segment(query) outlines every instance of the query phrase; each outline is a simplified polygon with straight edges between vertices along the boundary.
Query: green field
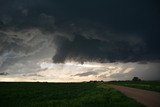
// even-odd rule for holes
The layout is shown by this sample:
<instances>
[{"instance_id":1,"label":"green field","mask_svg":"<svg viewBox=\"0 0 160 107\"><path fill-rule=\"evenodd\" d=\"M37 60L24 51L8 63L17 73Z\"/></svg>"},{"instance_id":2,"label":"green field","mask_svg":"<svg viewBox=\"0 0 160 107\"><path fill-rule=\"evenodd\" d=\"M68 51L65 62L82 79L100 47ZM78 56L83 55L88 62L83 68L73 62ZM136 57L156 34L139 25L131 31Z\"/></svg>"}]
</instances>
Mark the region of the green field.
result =
<instances>
[{"instance_id":1,"label":"green field","mask_svg":"<svg viewBox=\"0 0 160 107\"><path fill-rule=\"evenodd\" d=\"M0 83L0 107L142 107L144 106L129 98L125 96L119 92L111 88L107 85L103 83Z\"/></svg>"},{"instance_id":2,"label":"green field","mask_svg":"<svg viewBox=\"0 0 160 107\"><path fill-rule=\"evenodd\" d=\"M160 81L135 81L137 82L133 81L114 81L112 82L108 82L108 84L112 84L125 86L130 87L136 88L143 89L147 90L160 92Z\"/></svg>"}]
</instances>

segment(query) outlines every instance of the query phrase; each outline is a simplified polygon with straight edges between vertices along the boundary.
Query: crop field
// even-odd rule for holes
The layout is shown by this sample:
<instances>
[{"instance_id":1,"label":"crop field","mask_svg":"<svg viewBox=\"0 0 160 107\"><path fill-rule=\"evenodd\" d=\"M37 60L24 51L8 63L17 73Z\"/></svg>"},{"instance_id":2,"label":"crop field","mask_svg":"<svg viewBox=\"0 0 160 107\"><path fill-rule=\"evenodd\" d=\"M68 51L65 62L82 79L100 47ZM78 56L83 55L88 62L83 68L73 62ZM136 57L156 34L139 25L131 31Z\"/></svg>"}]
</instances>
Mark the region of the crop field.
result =
<instances>
[{"instance_id":1,"label":"crop field","mask_svg":"<svg viewBox=\"0 0 160 107\"><path fill-rule=\"evenodd\" d=\"M160 92L160 81L112 81L114 82L109 82L109 84L121 85L124 86L136 88L147 90Z\"/></svg>"},{"instance_id":2,"label":"crop field","mask_svg":"<svg viewBox=\"0 0 160 107\"><path fill-rule=\"evenodd\" d=\"M127 97L121 93L111 88L107 85L104 83L37 83L20 83L16 82L12 83L7 83L4 82L0 83L0 107L142 107L144 106L132 99Z\"/></svg>"}]
</instances>

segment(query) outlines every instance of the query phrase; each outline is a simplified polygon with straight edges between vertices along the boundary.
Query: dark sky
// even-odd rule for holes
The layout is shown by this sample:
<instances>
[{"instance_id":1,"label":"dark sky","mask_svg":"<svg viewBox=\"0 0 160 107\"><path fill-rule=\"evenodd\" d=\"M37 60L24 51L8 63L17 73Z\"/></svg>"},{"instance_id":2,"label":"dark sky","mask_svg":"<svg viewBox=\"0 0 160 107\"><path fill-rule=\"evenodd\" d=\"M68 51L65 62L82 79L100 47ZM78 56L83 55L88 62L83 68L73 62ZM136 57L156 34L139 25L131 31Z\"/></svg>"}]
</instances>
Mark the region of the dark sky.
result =
<instances>
[{"instance_id":1,"label":"dark sky","mask_svg":"<svg viewBox=\"0 0 160 107\"><path fill-rule=\"evenodd\" d=\"M35 1L31 0L6 0L4 1L0 1L0 29L4 30L12 28L19 30L30 28L37 28L42 30L45 32L55 32L57 31L66 32L69 34L61 37L57 36L57 40L56 44L58 47L57 54L53 58L53 62L62 62L69 58L75 59L79 59L98 60L102 61L106 60L113 61L124 61L153 60L160 60L160 36L159 38L160 30L160 9L156 0L134 0L130 1L126 0L118 1L120 0L100 0L102 1L94 0L84 0L86 1L78 0L71 0L67 1L63 0L39 0ZM3 37L1 37L2 42Z\"/></svg>"},{"instance_id":2,"label":"dark sky","mask_svg":"<svg viewBox=\"0 0 160 107\"><path fill-rule=\"evenodd\" d=\"M92 61L105 63L106 62L123 62L127 63L134 62L160 62L160 13L160 8L158 0L0 0L0 70L1 72L7 69L13 65L16 66L17 62L25 63L28 61L34 62L39 61L46 58L50 58L53 63L63 63L66 61L77 61L83 64L83 63L87 61L92 62ZM36 65L30 68L39 70ZM31 66L30 64L26 66Z\"/></svg>"}]
</instances>

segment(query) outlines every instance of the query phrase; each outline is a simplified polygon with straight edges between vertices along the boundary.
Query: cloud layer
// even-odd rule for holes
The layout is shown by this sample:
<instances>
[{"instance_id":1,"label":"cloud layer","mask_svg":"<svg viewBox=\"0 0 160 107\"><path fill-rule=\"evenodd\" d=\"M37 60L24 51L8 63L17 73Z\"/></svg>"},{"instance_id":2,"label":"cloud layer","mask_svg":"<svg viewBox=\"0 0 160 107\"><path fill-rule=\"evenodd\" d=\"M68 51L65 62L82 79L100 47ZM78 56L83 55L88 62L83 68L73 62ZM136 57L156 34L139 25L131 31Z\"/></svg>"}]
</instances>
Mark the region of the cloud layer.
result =
<instances>
[{"instance_id":1,"label":"cloud layer","mask_svg":"<svg viewBox=\"0 0 160 107\"><path fill-rule=\"evenodd\" d=\"M71 2L53 1L49 0L44 3L44 1L40 0L36 3L30 0L24 0L23 2L19 0L14 1L2 2L3 6L1 8L0 15L1 29L6 32L8 32L4 34L7 35L9 30L10 35L16 35L15 31L21 32L21 36L24 33L23 37L17 36L20 38L12 37L17 42L13 45L18 45L23 40L28 41L26 40L33 38L25 34L34 33L34 31L28 31L28 29L39 29L43 33L39 35L52 35L51 39L54 38L57 49L56 55L53 54L53 62L63 62L66 60L77 60L84 63L83 59L92 60L98 60L119 61L125 61L129 62L143 60L160 60L159 42L158 41L160 37L156 36L160 34L158 29L160 26L159 16L157 15L158 9L155 2L148 0L144 2L129 2L125 1L121 2L117 1L113 2L110 1L106 2L103 1L98 3L94 1L92 3L88 2L79 2L77 3L73 1ZM41 41L42 37L43 36L38 37L40 42L46 43L48 39L45 41ZM1 37L1 40L7 38ZM10 10L6 9L10 6Z\"/></svg>"},{"instance_id":2,"label":"cloud layer","mask_svg":"<svg viewBox=\"0 0 160 107\"><path fill-rule=\"evenodd\" d=\"M136 76L144 80L158 80L160 79L159 72L159 67L158 67L160 64L158 63L139 64L135 63L105 63L105 64L94 62L85 62L83 65L77 62L65 62L65 64L55 64L51 62L42 62L42 61L37 64L38 65L39 65L41 69L40 69L36 72L20 72L17 74L11 74L13 75L5 74L3 73L0 77L0 81L39 81L58 82L78 82L82 81L99 80L109 81L112 80L130 80L135 76Z\"/></svg>"},{"instance_id":3,"label":"cloud layer","mask_svg":"<svg viewBox=\"0 0 160 107\"><path fill-rule=\"evenodd\" d=\"M4 1L0 1L0 74L5 77L11 75L19 75L36 77L45 77L45 75L37 74L35 73L45 71L49 73L52 71L46 71L47 67L41 67L40 62L52 62L55 68L61 71L60 66L66 70L73 71L65 67L66 62L75 62L81 64L84 68L80 69L77 73L71 73L70 75L80 78L81 77L94 76L96 79L106 77L105 71L111 74L115 72L114 69L106 71L107 68L101 69L89 69L85 71L84 67L86 62L94 62L102 64L115 63L119 62L124 64L128 63L143 65L147 65L147 61L156 65L150 68L158 70L158 66L154 63L159 63L160 59L160 39L159 35L160 23L159 7L156 2L151 0L139 1L138 0L130 1L125 0L123 1L116 0L110 1L103 0L98 2L94 0L90 1L76 1L72 0L68 1L56 0L40 0L36 1L30 0L8 0ZM120 73L109 75L113 78L119 78L120 77L125 78L123 72L136 71L134 67L127 68L124 67ZM134 75L135 74L128 73L130 74L125 76ZM56 78L59 74L52 76ZM67 76L64 78L73 78ZM143 62L143 64L139 64L139 62ZM81 67L79 64L77 68ZM83 69L85 72L81 72ZM98 75L98 78L95 77ZM145 72L149 72L149 70Z\"/></svg>"}]
</instances>

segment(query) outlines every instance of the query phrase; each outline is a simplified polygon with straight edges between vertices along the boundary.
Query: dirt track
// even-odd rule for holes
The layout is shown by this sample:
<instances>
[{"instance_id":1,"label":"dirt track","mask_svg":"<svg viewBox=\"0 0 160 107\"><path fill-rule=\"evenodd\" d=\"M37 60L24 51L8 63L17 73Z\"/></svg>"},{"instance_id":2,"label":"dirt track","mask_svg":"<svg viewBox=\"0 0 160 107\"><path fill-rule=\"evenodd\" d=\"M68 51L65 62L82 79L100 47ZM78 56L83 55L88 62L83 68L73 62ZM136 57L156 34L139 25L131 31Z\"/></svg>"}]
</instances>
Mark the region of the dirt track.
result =
<instances>
[{"instance_id":1,"label":"dirt track","mask_svg":"<svg viewBox=\"0 0 160 107\"><path fill-rule=\"evenodd\" d=\"M156 92L150 91L139 89L127 87L114 85L111 85L112 87L119 91L123 93L127 96L134 99L138 102L139 102L143 104L147 107L160 107L160 93Z\"/></svg>"}]
</instances>

